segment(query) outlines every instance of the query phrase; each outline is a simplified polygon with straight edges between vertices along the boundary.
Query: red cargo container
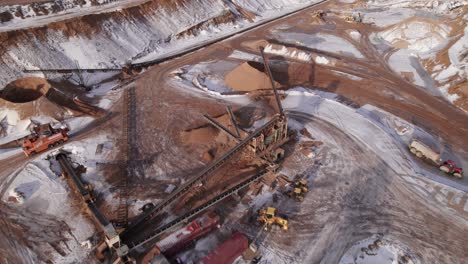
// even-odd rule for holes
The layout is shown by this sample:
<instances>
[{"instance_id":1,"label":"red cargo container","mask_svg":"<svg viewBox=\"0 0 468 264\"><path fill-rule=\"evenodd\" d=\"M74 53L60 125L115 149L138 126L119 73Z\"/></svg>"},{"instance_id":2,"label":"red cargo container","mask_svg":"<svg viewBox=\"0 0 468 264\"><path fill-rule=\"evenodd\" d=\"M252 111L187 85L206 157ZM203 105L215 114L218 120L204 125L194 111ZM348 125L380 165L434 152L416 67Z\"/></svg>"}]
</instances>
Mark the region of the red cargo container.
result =
<instances>
[{"instance_id":1,"label":"red cargo container","mask_svg":"<svg viewBox=\"0 0 468 264\"><path fill-rule=\"evenodd\" d=\"M161 240L156 243L156 245L165 256L169 257L173 256L187 247L194 241L209 233L220 226L220 219L218 215L213 212L209 212L199 217L183 228L178 230Z\"/></svg>"},{"instance_id":2,"label":"red cargo container","mask_svg":"<svg viewBox=\"0 0 468 264\"><path fill-rule=\"evenodd\" d=\"M209 254L201 260L196 263L198 264L231 264L248 249L249 243L247 237L243 234L239 232L235 232L231 237L231 238L225 241Z\"/></svg>"}]
</instances>

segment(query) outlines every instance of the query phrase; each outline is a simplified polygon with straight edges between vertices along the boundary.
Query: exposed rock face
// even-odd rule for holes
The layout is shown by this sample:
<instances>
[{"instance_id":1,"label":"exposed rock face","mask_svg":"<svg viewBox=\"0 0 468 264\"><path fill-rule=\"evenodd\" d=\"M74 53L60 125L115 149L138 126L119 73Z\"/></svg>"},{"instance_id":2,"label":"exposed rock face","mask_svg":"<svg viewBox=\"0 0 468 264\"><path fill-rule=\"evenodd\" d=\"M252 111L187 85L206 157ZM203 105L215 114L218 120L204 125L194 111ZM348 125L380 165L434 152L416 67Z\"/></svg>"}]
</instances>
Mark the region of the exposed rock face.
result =
<instances>
[{"instance_id":1,"label":"exposed rock face","mask_svg":"<svg viewBox=\"0 0 468 264\"><path fill-rule=\"evenodd\" d=\"M79 61L80 67L97 68L121 66L130 60L138 59L150 54L158 55L176 49L191 45L196 41L224 33L228 30L234 30L236 24L251 23L255 17L278 15L282 8L298 8L318 1L314 0L277 0L273 1L235 0L206 0L202 1L184 0L171 1L167 0L148 1L141 4L98 14L93 14L64 19L57 15L57 21L41 26L35 27L34 23L23 29L8 30L11 20L25 22L29 18L34 19L35 15L45 17L53 13L70 12L81 6L87 7L104 4L116 4L117 0L68 0L49 3L33 4L26 6L14 6L0 7L0 19L6 23L0 24L0 87L4 87L7 83L24 76L23 69L51 68L66 68L75 67L75 60ZM30 11L30 16L24 14L26 9ZM24 10L20 12L11 12L18 9ZM133 3L121 0L122 3Z\"/></svg>"}]
</instances>

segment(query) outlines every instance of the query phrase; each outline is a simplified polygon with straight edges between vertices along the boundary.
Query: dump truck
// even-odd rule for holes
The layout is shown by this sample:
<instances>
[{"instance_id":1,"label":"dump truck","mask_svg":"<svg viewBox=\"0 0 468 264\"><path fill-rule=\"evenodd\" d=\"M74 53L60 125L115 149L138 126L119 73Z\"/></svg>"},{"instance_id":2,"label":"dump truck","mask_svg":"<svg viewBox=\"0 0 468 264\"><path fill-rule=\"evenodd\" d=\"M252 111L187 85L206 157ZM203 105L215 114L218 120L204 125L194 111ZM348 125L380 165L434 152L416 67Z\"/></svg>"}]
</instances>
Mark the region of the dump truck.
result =
<instances>
[{"instance_id":1,"label":"dump truck","mask_svg":"<svg viewBox=\"0 0 468 264\"><path fill-rule=\"evenodd\" d=\"M239 232L235 232L229 239L225 241L206 256L202 259L197 262L197 264L231 264L243 254L249 247L249 242L246 236Z\"/></svg>"},{"instance_id":2,"label":"dump truck","mask_svg":"<svg viewBox=\"0 0 468 264\"><path fill-rule=\"evenodd\" d=\"M31 156L64 143L64 142L68 141L69 137L68 135L69 129L67 126L63 125L58 128L53 128L51 123L39 125L34 127L31 134L24 138L22 145L22 149L26 156Z\"/></svg>"},{"instance_id":3,"label":"dump truck","mask_svg":"<svg viewBox=\"0 0 468 264\"><path fill-rule=\"evenodd\" d=\"M425 144L418 140L412 140L409 146L409 149L412 154L419 158L423 158L432 162L436 165L440 165L442 160L441 161L440 155L441 154L436 151L435 151Z\"/></svg>"},{"instance_id":4,"label":"dump truck","mask_svg":"<svg viewBox=\"0 0 468 264\"><path fill-rule=\"evenodd\" d=\"M286 216L281 216L277 214L277 209L272 207L266 207L268 208L263 208L259 210L258 217L258 222L264 225L264 230L268 230L269 227L273 225L277 225L281 227L284 230L288 230L288 221Z\"/></svg>"},{"instance_id":5,"label":"dump truck","mask_svg":"<svg viewBox=\"0 0 468 264\"><path fill-rule=\"evenodd\" d=\"M448 174L457 178L463 178L463 169L457 166L453 160L449 160L442 162L441 155L437 152L433 150L428 146L420 141L416 140L412 140L409 146L409 151L419 158L423 158L432 162L433 164L438 166L440 170Z\"/></svg>"}]
</instances>

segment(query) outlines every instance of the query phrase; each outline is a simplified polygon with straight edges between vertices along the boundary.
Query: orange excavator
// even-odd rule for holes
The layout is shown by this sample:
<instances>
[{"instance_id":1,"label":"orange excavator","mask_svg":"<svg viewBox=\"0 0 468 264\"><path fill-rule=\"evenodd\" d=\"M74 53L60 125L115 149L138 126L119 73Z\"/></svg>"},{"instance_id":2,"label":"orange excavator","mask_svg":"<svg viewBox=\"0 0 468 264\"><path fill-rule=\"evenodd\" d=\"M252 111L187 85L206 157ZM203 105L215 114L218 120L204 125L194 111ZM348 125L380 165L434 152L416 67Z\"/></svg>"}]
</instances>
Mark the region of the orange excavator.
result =
<instances>
[{"instance_id":1,"label":"orange excavator","mask_svg":"<svg viewBox=\"0 0 468 264\"><path fill-rule=\"evenodd\" d=\"M22 145L23 150L26 156L32 156L36 154L45 150L50 149L66 142L69 138L68 133L70 129L66 126L62 126L59 128L53 128L50 123L46 124L35 126L31 134L24 138Z\"/></svg>"}]
</instances>

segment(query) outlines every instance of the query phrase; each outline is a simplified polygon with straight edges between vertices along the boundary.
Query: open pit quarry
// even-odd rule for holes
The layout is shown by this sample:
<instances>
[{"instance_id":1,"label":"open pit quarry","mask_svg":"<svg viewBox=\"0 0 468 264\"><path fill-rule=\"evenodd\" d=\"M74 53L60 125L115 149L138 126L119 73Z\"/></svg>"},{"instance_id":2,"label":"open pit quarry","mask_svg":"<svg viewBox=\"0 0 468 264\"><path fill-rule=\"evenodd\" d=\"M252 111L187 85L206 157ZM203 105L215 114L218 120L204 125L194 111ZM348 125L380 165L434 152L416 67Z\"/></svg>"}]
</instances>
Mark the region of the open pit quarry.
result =
<instances>
[{"instance_id":1,"label":"open pit quarry","mask_svg":"<svg viewBox=\"0 0 468 264\"><path fill-rule=\"evenodd\" d=\"M122 263L223 263L424 264L460 264L468 262L468 178L462 171L468 168L468 56L468 1L406 0L199 0L42 0L38 1L0 0L0 235L0 263Z\"/></svg>"}]
</instances>

